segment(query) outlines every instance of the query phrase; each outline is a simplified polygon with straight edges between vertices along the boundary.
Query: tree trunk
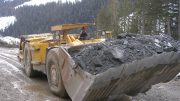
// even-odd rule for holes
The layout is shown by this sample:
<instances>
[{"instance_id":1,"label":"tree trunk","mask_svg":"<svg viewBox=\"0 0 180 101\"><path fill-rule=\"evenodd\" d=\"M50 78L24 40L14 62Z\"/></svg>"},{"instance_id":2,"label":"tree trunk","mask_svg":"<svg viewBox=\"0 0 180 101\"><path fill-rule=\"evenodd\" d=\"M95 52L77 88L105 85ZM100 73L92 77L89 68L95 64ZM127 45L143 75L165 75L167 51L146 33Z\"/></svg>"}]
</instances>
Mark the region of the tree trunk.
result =
<instances>
[{"instance_id":1,"label":"tree trunk","mask_svg":"<svg viewBox=\"0 0 180 101\"><path fill-rule=\"evenodd\" d=\"M144 10L142 12L142 34L145 34L145 21Z\"/></svg>"},{"instance_id":2,"label":"tree trunk","mask_svg":"<svg viewBox=\"0 0 180 101\"><path fill-rule=\"evenodd\" d=\"M127 24L127 33L129 33L130 25L130 17L131 19L130 15L128 18L127 16L127 21L128 19Z\"/></svg>"},{"instance_id":3,"label":"tree trunk","mask_svg":"<svg viewBox=\"0 0 180 101\"><path fill-rule=\"evenodd\" d=\"M179 10L178 23L178 38L180 41L180 0L179 1Z\"/></svg>"},{"instance_id":4,"label":"tree trunk","mask_svg":"<svg viewBox=\"0 0 180 101\"><path fill-rule=\"evenodd\" d=\"M124 21L124 34L126 31L126 19L127 18L123 17Z\"/></svg>"},{"instance_id":5,"label":"tree trunk","mask_svg":"<svg viewBox=\"0 0 180 101\"><path fill-rule=\"evenodd\" d=\"M159 17L158 22L159 20L158 24L159 30L158 29L158 34L162 33L161 32L161 22Z\"/></svg>"},{"instance_id":6,"label":"tree trunk","mask_svg":"<svg viewBox=\"0 0 180 101\"><path fill-rule=\"evenodd\" d=\"M170 21L170 17L168 17L167 22L167 34L171 36L171 29L170 26L171 28L170 23L171 25Z\"/></svg>"}]
</instances>

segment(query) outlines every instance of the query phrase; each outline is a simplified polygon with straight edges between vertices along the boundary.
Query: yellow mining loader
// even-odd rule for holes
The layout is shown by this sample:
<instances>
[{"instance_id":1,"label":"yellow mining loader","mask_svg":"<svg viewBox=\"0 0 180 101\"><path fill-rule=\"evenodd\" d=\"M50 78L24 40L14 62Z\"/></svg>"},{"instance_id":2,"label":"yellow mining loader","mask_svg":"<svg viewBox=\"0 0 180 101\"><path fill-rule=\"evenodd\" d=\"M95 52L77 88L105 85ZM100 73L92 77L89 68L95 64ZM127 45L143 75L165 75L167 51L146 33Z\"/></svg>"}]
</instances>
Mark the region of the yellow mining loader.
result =
<instances>
[{"instance_id":1,"label":"yellow mining loader","mask_svg":"<svg viewBox=\"0 0 180 101\"><path fill-rule=\"evenodd\" d=\"M151 85L156 84L160 82L166 82L170 80L180 71L179 64L175 64L174 61L179 61L180 53L173 52L158 54L146 58L142 60L134 61L130 63L121 65L116 68L112 68L102 73L94 75L87 72L80 68L73 59L71 54L77 52L82 48L90 45L100 43L105 41L105 38L112 38L111 32L109 32L102 34L98 31L94 36L86 40L79 40L80 34L69 34L69 30L91 26L95 25L91 23L82 23L78 24L69 24L52 26L51 29L54 33L49 33L29 35L22 35L20 44L19 49L19 61L23 64L25 72L27 76L32 77L35 75L35 71L40 71L47 75L49 86L51 91L55 94L61 97L70 97L72 101L103 101L115 97L119 95L134 95L138 93L142 93L146 91L151 88Z\"/></svg>"},{"instance_id":2,"label":"yellow mining loader","mask_svg":"<svg viewBox=\"0 0 180 101\"><path fill-rule=\"evenodd\" d=\"M79 47L97 43L105 41L105 35L103 37L102 33L97 32L95 33L97 34L90 38L85 40L81 40L79 39L80 35L79 33L77 34L69 34L70 30L76 29L84 27L94 26L96 24L92 23L81 23L77 24L68 24L52 26L51 29L53 33L48 33L29 35L22 35L21 38L20 45L19 49L20 49L18 57L19 57L19 61L24 65L26 74L30 77L33 76L34 72L32 71L36 70L44 72L42 73L46 73L46 71L45 66L48 59L47 56L50 51L51 54L50 50L58 48L59 46L63 47L67 49L71 47L77 46ZM109 31L106 35L108 37L112 37L111 33Z\"/></svg>"}]
</instances>

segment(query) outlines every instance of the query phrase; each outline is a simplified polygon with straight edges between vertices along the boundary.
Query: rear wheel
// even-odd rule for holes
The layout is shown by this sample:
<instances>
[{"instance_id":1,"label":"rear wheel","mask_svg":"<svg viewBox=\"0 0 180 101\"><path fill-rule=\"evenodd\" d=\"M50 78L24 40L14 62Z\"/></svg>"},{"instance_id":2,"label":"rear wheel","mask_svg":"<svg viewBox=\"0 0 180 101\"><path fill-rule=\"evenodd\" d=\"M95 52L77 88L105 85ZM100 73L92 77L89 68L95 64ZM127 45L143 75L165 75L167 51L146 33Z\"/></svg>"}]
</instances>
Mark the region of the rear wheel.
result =
<instances>
[{"instance_id":1,"label":"rear wheel","mask_svg":"<svg viewBox=\"0 0 180 101\"><path fill-rule=\"evenodd\" d=\"M31 59L32 61L31 57L31 53L29 47L29 46L26 42L24 50L24 68L25 72L28 77L34 77L35 75L35 71L33 69L33 65L31 63Z\"/></svg>"},{"instance_id":2,"label":"rear wheel","mask_svg":"<svg viewBox=\"0 0 180 101\"><path fill-rule=\"evenodd\" d=\"M47 55L46 66L46 70L49 86L51 91L56 95L62 97L67 97L67 94L65 89L63 83L61 75L61 73L58 61L59 61L58 59L57 52L58 54L58 49L53 49L49 51Z\"/></svg>"}]
</instances>

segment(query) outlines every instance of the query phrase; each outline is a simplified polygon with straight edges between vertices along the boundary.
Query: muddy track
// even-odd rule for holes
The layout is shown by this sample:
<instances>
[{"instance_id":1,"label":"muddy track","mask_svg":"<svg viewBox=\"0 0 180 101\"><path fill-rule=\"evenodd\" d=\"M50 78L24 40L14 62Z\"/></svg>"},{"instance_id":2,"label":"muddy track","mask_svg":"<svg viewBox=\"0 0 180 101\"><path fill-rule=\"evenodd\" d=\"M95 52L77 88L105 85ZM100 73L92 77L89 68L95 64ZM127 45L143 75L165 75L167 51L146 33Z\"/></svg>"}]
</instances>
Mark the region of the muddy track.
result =
<instances>
[{"instance_id":1,"label":"muddy track","mask_svg":"<svg viewBox=\"0 0 180 101\"><path fill-rule=\"evenodd\" d=\"M63 101L66 99L62 99L55 96L49 91L46 76L40 73L39 76L39 77L31 79L27 77L24 73L24 71L22 65L19 63L16 55L18 51L17 49L14 49L0 48L0 88L0 97L1 101Z\"/></svg>"},{"instance_id":2,"label":"muddy track","mask_svg":"<svg viewBox=\"0 0 180 101\"><path fill-rule=\"evenodd\" d=\"M23 70L23 69L22 65L18 62L17 57L17 56L14 58L13 59L11 55L11 57L7 56L7 54L2 53L4 54L0 53L0 58L6 61L10 64L16 66L17 69Z\"/></svg>"}]
</instances>

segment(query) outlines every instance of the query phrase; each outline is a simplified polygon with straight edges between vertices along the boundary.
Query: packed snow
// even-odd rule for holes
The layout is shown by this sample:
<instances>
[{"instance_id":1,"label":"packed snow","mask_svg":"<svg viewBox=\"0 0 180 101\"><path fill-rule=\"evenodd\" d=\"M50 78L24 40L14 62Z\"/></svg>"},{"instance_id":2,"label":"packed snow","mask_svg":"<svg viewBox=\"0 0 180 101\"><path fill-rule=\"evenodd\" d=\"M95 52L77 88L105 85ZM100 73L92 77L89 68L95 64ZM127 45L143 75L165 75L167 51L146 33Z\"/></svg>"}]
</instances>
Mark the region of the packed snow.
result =
<instances>
[{"instance_id":1,"label":"packed snow","mask_svg":"<svg viewBox=\"0 0 180 101\"><path fill-rule=\"evenodd\" d=\"M3 30L8 27L12 24L14 24L15 20L16 22L16 17L14 16L7 16L5 17L0 17L0 30Z\"/></svg>"},{"instance_id":2,"label":"packed snow","mask_svg":"<svg viewBox=\"0 0 180 101\"><path fill-rule=\"evenodd\" d=\"M0 36L0 41L4 42L11 45L18 45L20 41L20 39L9 36L3 37L4 36Z\"/></svg>"},{"instance_id":3,"label":"packed snow","mask_svg":"<svg viewBox=\"0 0 180 101\"><path fill-rule=\"evenodd\" d=\"M13 0L4 0L4 2L11 2L15 0Z\"/></svg>"},{"instance_id":4,"label":"packed snow","mask_svg":"<svg viewBox=\"0 0 180 101\"><path fill-rule=\"evenodd\" d=\"M176 76L180 76L180 72L179 74Z\"/></svg>"},{"instance_id":5,"label":"packed snow","mask_svg":"<svg viewBox=\"0 0 180 101\"><path fill-rule=\"evenodd\" d=\"M15 7L15 9L20 8L18 7L29 6L35 6L44 5L48 3L54 2L58 3L56 2L63 2L61 3L70 2L82 1L80 0L30 0L32 1L25 2L22 4Z\"/></svg>"},{"instance_id":6,"label":"packed snow","mask_svg":"<svg viewBox=\"0 0 180 101\"><path fill-rule=\"evenodd\" d=\"M157 39L155 39L156 44L157 43L159 43L161 42Z\"/></svg>"}]
</instances>

